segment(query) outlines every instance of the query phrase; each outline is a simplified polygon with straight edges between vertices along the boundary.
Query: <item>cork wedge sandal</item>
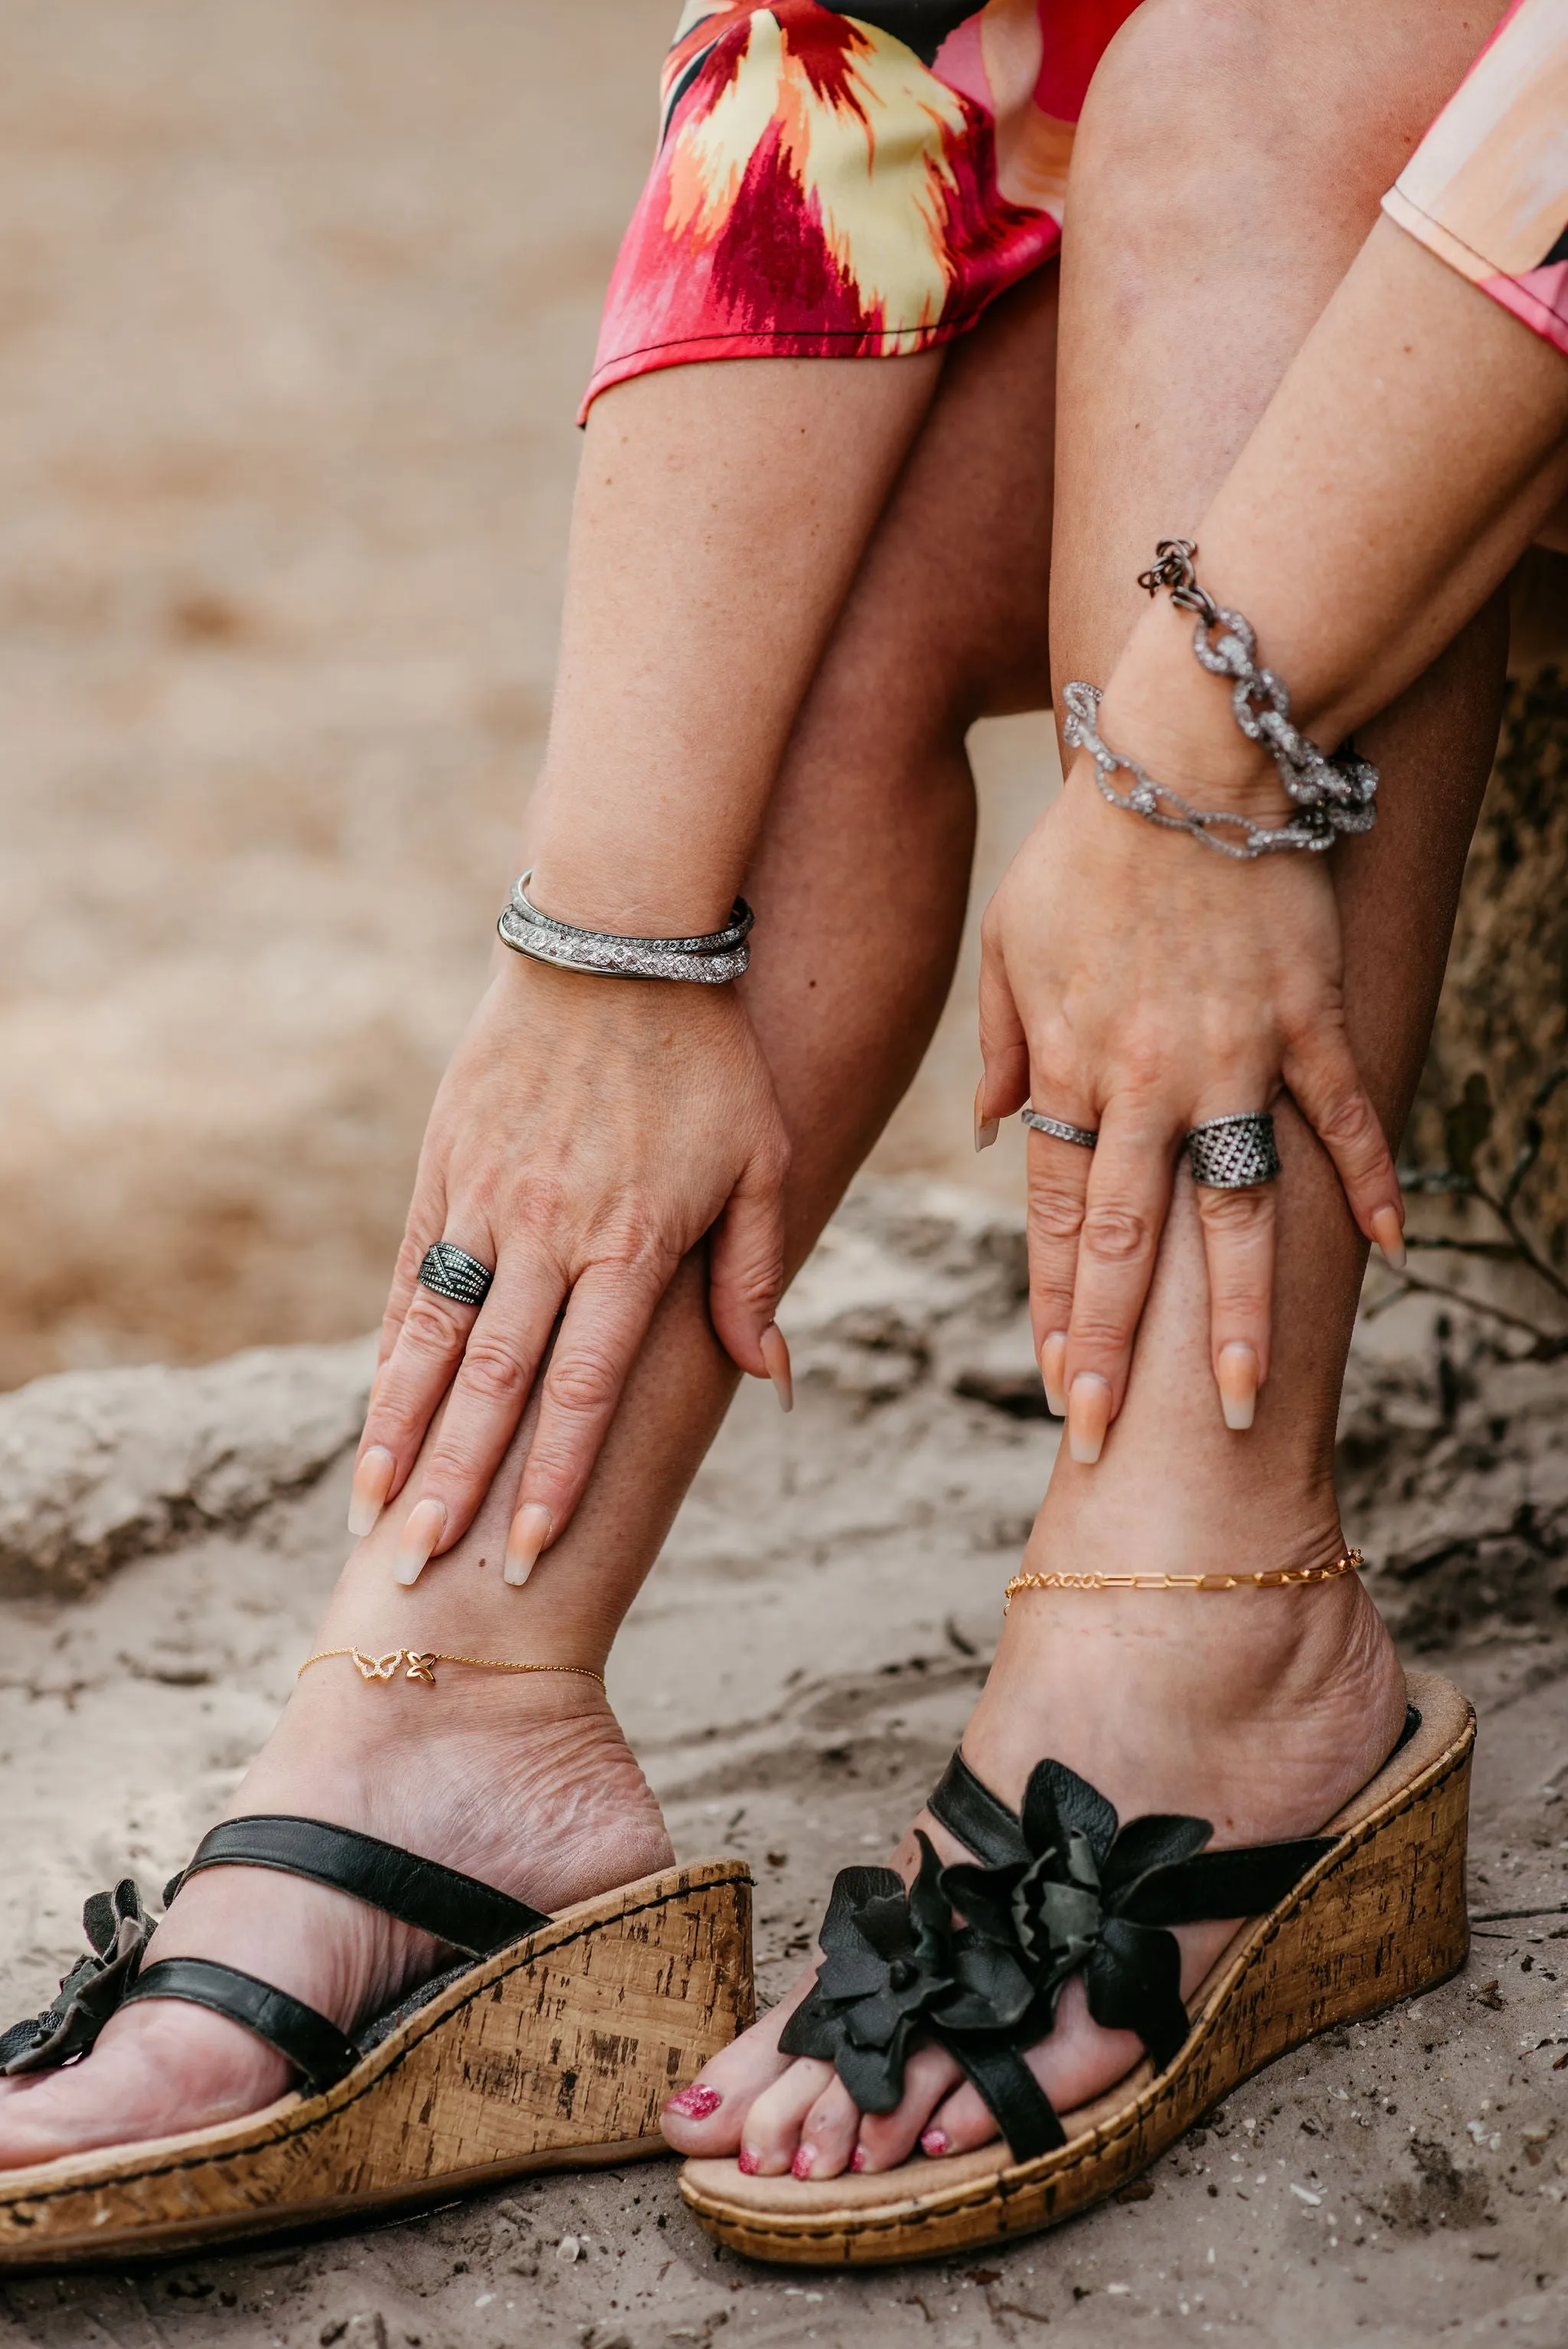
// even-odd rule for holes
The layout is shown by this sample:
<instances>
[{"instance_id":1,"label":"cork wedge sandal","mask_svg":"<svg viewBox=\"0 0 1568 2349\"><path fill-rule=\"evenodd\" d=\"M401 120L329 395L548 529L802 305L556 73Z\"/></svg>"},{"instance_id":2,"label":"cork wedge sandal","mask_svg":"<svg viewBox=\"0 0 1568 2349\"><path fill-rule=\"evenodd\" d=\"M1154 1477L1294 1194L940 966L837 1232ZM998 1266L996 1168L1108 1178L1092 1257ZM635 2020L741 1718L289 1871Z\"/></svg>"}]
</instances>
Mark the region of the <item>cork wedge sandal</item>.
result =
<instances>
[{"instance_id":1,"label":"cork wedge sandal","mask_svg":"<svg viewBox=\"0 0 1568 2349\"><path fill-rule=\"evenodd\" d=\"M1247 2076L1315 2034L1432 1987L1462 1966L1469 1946L1464 1868L1474 1713L1457 1690L1437 1676L1411 1673L1406 1734L1381 1770L1315 1838L1206 1853L1207 1822L1163 1817L1118 1823L1110 1805L1071 1772L1047 1761L1035 1770L1020 1817L990 1795L956 1755L929 1808L982 1864L940 1868L928 1845L910 1891L887 1869L841 1872L824 1924L818 1982L780 2038L784 2053L830 2057L861 2109L891 2110L902 2085L903 2053L918 2031L948 2045L996 2117L1002 2141L954 2157L918 2157L889 2171L817 2181L742 2175L735 2159L689 2160L679 2181L683 2197L710 2237L750 2258L813 2266L893 2263L995 2244L1066 2220L1122 2187ZM1096 2020L1139 2033L1148 2054L1115 2088L1078 2110L1057 2116L1018 2053L1046 2034L1061 1982L1081 1969ZM1185 2007L1179 1995L1179 1951L1169 1927L1252 1910Z\"/></svg>"},{"instance_id":2,"label":"cork wedge sandal","mask_svg":"<svg viewBox=\"0 0 1568 2349\"><path fill-rule=\"evenodd\" d=\"M461 1958L350 2036L304 2003L232 1967L186 1956L141 1964L152 1924L130 1879L88 1902L83 1920L95 1952L71 1971L48 2012L0 2035L0 2074L38 2073L86 2054L112 2013L136 2000L175 1999L211 2008L247 2026L286 2057L300 2078L297 2090L242 2120L0 2172L0 2271L165 2252L445 2197L532 2170L617 2163L665 2151L657 2120L663 2102L753 2018L749 1871L738 1860L669 1868L549 1917L471 1878L342 1826L284 1816L236 1818L211 1831L165 1899L194 1871L225 1864L276 1869L348 1893L461 1952Z\"/></svg>"}]
</instances>

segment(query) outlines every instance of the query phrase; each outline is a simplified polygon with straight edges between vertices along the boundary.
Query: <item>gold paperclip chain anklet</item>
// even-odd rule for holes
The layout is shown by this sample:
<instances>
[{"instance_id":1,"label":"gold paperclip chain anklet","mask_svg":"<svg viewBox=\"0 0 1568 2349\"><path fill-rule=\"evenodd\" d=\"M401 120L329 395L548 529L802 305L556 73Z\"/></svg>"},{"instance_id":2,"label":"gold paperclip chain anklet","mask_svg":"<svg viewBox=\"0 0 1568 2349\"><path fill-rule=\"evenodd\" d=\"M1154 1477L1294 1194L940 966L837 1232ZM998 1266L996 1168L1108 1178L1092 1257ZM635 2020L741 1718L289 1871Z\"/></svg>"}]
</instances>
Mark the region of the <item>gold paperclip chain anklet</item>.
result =
<instances>
[{"instance_id":1,"label":"gold paperclip chain anklet","mask_svg":"<svg viewBox=\"0 0 1568 2349\"><path fill-rule=\"evenodd\" d=\"M341 1648L314 1654L300 1666L296 1678L317 1663L339 1658L350 1658L364 1682L391 1682L400 1664L405 1664L404 1680L435 1686L435 1666L448 1664L514 1674L561 1673L590 1678L604 1687L604 1675L597 1668L570 1663L522 1662L476 1658L437 1651L418 1651L399 1648L378 1656L367 1654L356 1648Z\"/></svg>"},{"instance_id":2,"label":"gold paperclip chain anklet","mask_svg":"<svg viewBox=\"0 0 1568 2349\"><path fill-rule=\"evenodd\" d=\"M1027 1590L1076 1590L1139 1589L1223 1590L1295 1587L1326 1582L1361 1569L1365 1558L1358 1549L1351 1548L1331 1566L1268 1569L1248 1574L1119 1574L1057 1572L1040 1573L1020 1572L1006 1585L1004 1613L1016 1594Z\"/></svg>"}]
</instances>

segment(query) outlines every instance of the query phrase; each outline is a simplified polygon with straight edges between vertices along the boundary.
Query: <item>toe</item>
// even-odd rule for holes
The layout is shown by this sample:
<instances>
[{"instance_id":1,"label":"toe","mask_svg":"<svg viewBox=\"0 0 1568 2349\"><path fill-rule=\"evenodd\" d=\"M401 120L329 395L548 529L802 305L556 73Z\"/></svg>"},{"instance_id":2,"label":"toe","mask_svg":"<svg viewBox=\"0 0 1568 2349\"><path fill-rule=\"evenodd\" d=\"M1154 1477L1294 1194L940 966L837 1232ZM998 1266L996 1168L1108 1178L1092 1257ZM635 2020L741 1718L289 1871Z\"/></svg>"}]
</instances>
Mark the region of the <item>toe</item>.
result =
<instances>
[{"instance_id":1,"label":"toe","mask_svg":"<svg viewBox=\"0 0 1568 2349\"><path fill-rule=\"evenodd\" d=\"M799 2147L792 2168L797 2178L830 2178L840 2175L851 2165L861 2119L861 2111L842 2084L835 2075L812 2106L802 2124Z\"/></svg>"},{"instance_id":2,"label":"toe","mask_svg":"<svg viewBox=\"0 0 1568 2349\"><path fill-rule=\"evenodd\" d=\"M662 2110L661 2126L666 2140L675 2151L689 2158L717 2158L740 2151L744 2126L755 2100L789 2071L793 2060L779 2053L777 2041L788 2019L814 1982L815 1974L807 1974L788 1997L707 2064L690 2085L670 2098Z\"/></svg>"},{"instance_id":3,"label":"toe","mask_svg":"<svg viewBox=\"0 0 1568 2349\"><path fill-rule=\"evenodd\" d=\"M783 2076L756 2098L746 2119L738 2159L741 2169L748 2175L780 2176L792 2169L801 2141L803 2121L834 2076L830 2065L807 2058L794 2062Z\"/></svg>"},{"instance_id":4,"label":"toe","mask_svg":"<svg viewBox=\"0 0 1568 2349\"><path fill-rule=\"evenodd\" d=\"M920 2139L922 2149L932 2158L969 2150L991 2142L998 2134L996 2122L973 2085L965 2079L938 2105Z\"/></svg>"},{"instance_id":5,"label":"toe","mask_svg":"<svg viewBox=\"0 0 1568 2349\"><path fill-rule=\"evenodd\" d=\"M932 2044L918 2048L906 2064L903 2093L897 2106L888 2114L862 2116L857 2149L864 2158L854 2165L875 2173L893 2168L908 2158L930 2124L934 2110L962 2075L957 2063L944 2048Z\"/></svg>"}]
</instances>

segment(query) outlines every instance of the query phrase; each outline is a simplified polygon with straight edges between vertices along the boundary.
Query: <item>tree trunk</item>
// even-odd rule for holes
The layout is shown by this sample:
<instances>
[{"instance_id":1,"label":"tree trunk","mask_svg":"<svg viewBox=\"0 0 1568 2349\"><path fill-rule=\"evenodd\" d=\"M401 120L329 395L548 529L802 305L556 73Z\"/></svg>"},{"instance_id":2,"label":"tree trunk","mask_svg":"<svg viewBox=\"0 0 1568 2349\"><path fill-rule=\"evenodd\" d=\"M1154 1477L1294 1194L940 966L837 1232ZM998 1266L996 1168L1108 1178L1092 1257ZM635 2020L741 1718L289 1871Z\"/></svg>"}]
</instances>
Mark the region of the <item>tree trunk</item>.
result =
<instances>
[{"instance_id":1,"label":"tree trunk","mask_svg":"<svg viewBox=\"0 0 1568 2349\"><path fill-rule=\"evenodd\" d=\"M1568 1268L1568 557L1536 551L1522 565L1515 585L1510 685L1497 757L1470 854L1435 1030L1401 1162L1453 1168L1473 1148L1475 1171L1498 1193L1538 1126L1539 1155L1518 1192L1519 1220L1551 1265ZM1418 1228L1452 1229L1458 1213L1467 1236L1480 1236L1486 1218L1436 1199L1421 1210ZM1557 1071L1565 1072L1544 1101Z\"/></svg>"}]
</instances>

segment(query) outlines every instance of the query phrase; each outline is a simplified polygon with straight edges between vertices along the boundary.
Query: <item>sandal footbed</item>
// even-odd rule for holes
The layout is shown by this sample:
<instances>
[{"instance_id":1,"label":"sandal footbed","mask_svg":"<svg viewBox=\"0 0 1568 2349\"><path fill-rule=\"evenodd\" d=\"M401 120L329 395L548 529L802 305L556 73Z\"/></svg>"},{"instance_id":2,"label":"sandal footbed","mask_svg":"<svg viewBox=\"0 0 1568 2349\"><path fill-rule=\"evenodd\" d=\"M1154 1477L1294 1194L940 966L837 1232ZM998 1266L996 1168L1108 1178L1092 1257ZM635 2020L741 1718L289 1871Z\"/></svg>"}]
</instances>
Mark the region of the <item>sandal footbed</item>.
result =
<instances>
[{"instance_id":1,"label":"sandal footbed","mask_svg":"<svg viewBox=\"0 0 1568 2349\"><path fill-rule=\"evenodd\" d=\"M753 2019L749 1869L734 1858L663 1871L563 1910L514 1945L469 1969L375 2045L343 2080L321 2095L291 2094L241 2120L0 2172L0 2271L170 2251L205 2241L301 2226L379 2206L412 2203L544 2168L586 2167L664 2150L657 2122L662 2103Z\"/></svg>"},{"instance_id":2,"label":"sandal footbed","mask_svg":"<svg viewBox=\"0 0 1568 2349\"><path fill-rule=\"evenodd\" d=\"M710 2236L752 2257L818 2265L931 2257L1052 2224L1116 2190L1255 2069L1321 2031L1429 1988L1461 1967L1469 1948L1463 1860L1474 1713L1461 1692L1438 1675L1409 1672L1408 1692L1422 1720L1415 1734L1323 1829L1341 1840L1274 1910L1241 1927L1188 2002L1195 2027L1174 2063L1159 2078L1146 2059L1097 2100L1061 2116L1068 2142L1029 2163L1012 2165L996 2141L958 2156L915 2158L890 2170L818 2181L743 2175L733 2158L687 2160L679 2190ZM1291 1922L1339 1908L1315 1967L1304 1950L1289 1969L1301 2004L1270 2029L1269 1991L1285 1971L1279 1942ZM1358 1854L1371 1863L1348 1880Z\"/></svg>"}]
</instances>

